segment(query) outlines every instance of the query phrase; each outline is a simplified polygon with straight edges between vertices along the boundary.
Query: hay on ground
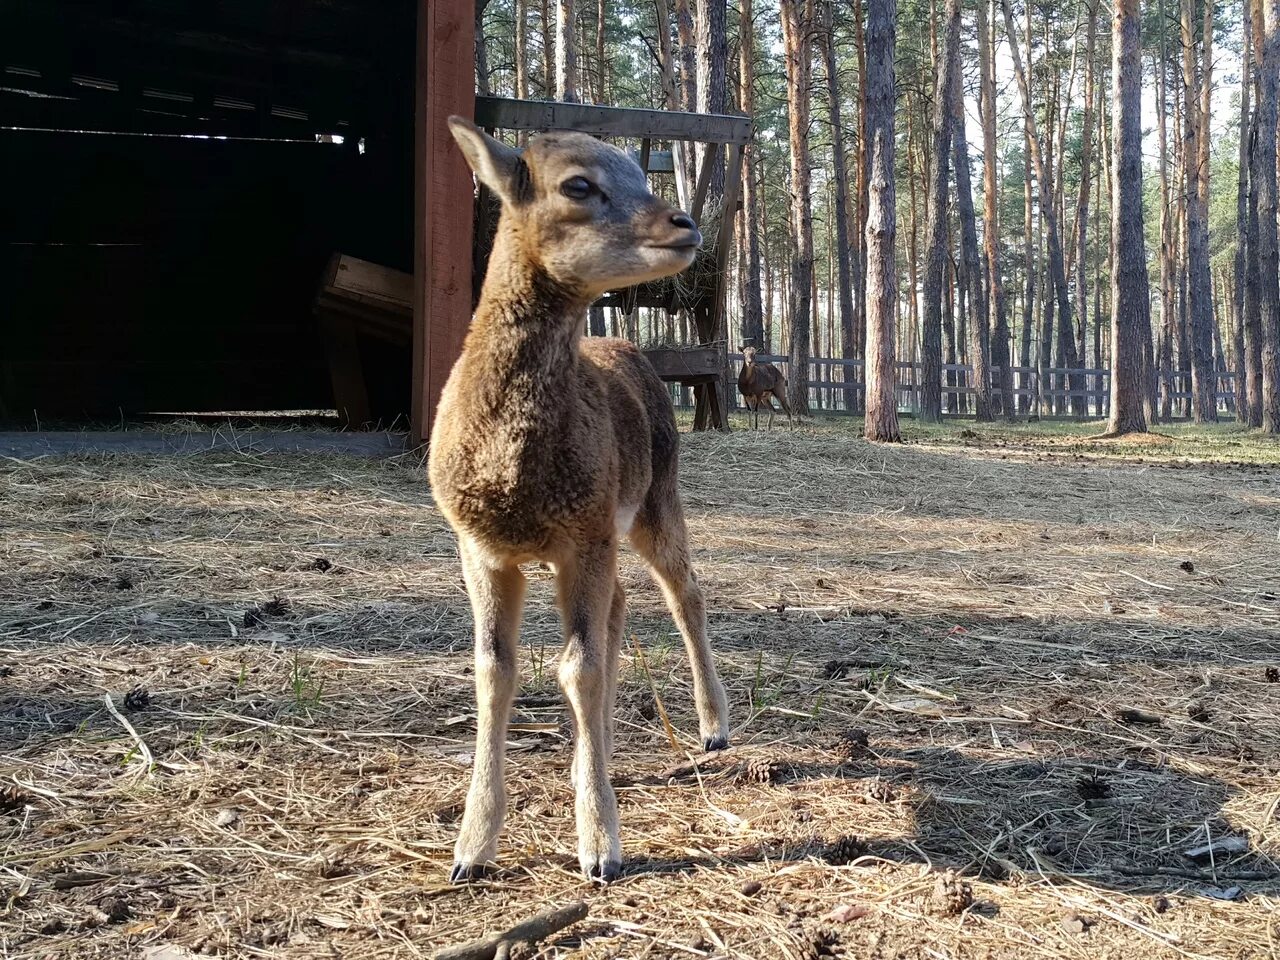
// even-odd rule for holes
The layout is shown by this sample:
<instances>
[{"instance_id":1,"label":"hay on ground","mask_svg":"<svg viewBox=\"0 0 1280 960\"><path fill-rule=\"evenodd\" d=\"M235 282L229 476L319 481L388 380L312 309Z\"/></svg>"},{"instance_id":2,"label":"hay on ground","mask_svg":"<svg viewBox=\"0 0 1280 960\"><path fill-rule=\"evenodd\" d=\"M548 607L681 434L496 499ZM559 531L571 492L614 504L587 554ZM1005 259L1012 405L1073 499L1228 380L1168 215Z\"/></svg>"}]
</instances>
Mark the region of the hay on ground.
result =
<instances>
[{"instance_id":1,"label":"hay on ground","mask_svg":"<svg viewBox=\"0 0 1280 960\"><path fill-rule=\"evenodd\" d=\"M1124 957L1265 957L1275 950L1280 687L1280 484L1268 463L1191 463L1150 451L1006 438L874 448L835 429L685 436L682 460L690 527L733 714L735 748L719 756L699 757L684 654L657 592L632 553L623 560L634 637L621 665L616 782L627 865L621 883L593 891L577 876L566 715L554 683L559 634L546 572L534 568L520 655L523 684L510 742L510 812L496 877L469 889L445 884L466 787L474 731L468 608L451 535L433 508L421 468L401 460L222 454L182 457L55 458L5 464L0 475L0 946L9 957L416 957L502 929L546 907L587 899L589 919L541 945L539 957ZM672 719L681 751L671 750L654 694ZM1191 849L1241 836L1219 854L1188 858Z\"/></svg>"}]
</instances>

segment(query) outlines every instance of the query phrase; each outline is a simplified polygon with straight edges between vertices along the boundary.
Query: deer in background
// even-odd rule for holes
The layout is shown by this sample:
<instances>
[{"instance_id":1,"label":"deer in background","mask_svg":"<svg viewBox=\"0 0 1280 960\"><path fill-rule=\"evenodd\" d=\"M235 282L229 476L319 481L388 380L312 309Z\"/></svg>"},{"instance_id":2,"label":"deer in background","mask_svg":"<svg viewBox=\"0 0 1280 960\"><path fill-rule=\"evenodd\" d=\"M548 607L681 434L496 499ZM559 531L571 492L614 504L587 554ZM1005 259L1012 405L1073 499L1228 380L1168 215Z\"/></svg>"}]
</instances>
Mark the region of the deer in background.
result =
<instances>
[{"instance_id":1,"label":"deer in background","mask_svg":"<svg viewBox=\"0 0 1280 960\"><path fill-rule=\"evenodd\" d=\"M456 116L450 128L476 177L501 200L502 210L481 296L461 355L445 385L430 439L429 473L434 499L458 536L464 578L474 615L478 721L473 772L450 879L455 883L474 879L494 859L505 814L504 748L518 674L517 647L525 583L519 564L538 560L553 567L566 640L557 674L572 713L575 736L572 770L580 867L589 878L607 882L619 876L621 863L617 803L608 775L618 664L625 619L625 597L616 566L619 541L625 536L650 566L683 637L691 664L703 749L724 749L728 742L727 703L707 639L704 600L693 570L678 483L678 432L668 393L643 354L626 340L582 337L587 307L604 292L679 273L691 265L702 239L693 219L652 194L640 167L620 150L581 133L548 133L532 138L522 156Z\"/></svg>"},{"instance_id":2,"label":"deer in background","mask_svg":"<svg viewBox=\"0 0 1280 960\"><path fill-rule=\"evenodd\" d=\"M769 410L767 429L771 430L775 412L771 397L777 397L787 415L789 425L794 426L786 394L786 379L778 368L771 363L756 361L757 351L756 347L743 345L744 364L738 378L738 388L754 418L754 429L758 429L758 412L762 404Z\"/></svg>"}]
</instances>

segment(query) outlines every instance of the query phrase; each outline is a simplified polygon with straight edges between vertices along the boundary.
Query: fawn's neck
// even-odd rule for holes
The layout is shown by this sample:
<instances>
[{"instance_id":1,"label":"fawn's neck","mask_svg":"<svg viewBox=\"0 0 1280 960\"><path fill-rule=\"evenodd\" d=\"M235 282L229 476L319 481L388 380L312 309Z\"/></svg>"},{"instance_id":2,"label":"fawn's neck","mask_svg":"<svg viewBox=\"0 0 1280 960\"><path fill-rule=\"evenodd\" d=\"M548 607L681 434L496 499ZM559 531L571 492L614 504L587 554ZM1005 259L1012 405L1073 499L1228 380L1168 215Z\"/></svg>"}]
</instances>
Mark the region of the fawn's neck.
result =
<instances>
[{"instance_id":1,"label":"fawn's neck","mask_svg":"<svg viewBox=\"0 0 1280 960\"><path fill-rule=\"evenodd\" d=\"M514 251L511 239L500 231L496 240L466 348L468 364L485 406L492 410L526 410L559 405L576 384L578 341L582 335L589 299L552 279L541 267Z\"/></svg>"}]
</instances>

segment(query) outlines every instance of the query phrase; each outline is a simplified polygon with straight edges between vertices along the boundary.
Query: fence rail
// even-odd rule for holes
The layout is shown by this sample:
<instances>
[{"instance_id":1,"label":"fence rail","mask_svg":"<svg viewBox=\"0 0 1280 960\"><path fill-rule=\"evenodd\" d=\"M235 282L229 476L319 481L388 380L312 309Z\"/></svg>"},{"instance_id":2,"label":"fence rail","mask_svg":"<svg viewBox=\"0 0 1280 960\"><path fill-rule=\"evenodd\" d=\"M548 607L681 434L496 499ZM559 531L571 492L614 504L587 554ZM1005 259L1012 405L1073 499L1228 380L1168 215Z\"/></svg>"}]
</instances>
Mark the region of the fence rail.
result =
<instances>
[{"instance_id":1,"label":"fence rail","mask_svg":"<svg viewBox=\"0 0 1280 960\"><path fill-rule=\"evenodd\" d=\"M1010 366L1014 385L1010 391L1021 413L1034 412L1041 395L1049 407L1038 414L1073 419L1096 419L1106 417L1109 408L1110 369L1046 367L1045 373L1049 380L1042 391L1037 384L1041 371L1036 367ZM850 414L862 410L865 399L864 360L815 357L809 360L809 396L811 411L827 414ZM977 393L970 364L943 364L941 390L944 415L972 415L970 396ZM897 360L897 392L900 413L919 413L923 383L923 364ZM1217 404L1219 412L1234 415L1234 371L1220 369L1217 373ZM1176 370L1171 373L1168 392L1176 407L1192 397L1190 371ZM757 360L773 363L791 380L791 364L789 356L757 354ZM688 406L687 392L672 384L672 400L679 406ZM999 367L991 368L993 398L1001 397ZM746 409L735 388L730 399L731 409L739 412ZM727 362L735 369L744 361L741 353L727 353ZM1083 399L1084 413L1073 410L1071 400ZM1070 380L1085 377L1085 387L1072 387ZM854 391L854 410L847 406L847 392Z\"/></svg>"}]
</instances>

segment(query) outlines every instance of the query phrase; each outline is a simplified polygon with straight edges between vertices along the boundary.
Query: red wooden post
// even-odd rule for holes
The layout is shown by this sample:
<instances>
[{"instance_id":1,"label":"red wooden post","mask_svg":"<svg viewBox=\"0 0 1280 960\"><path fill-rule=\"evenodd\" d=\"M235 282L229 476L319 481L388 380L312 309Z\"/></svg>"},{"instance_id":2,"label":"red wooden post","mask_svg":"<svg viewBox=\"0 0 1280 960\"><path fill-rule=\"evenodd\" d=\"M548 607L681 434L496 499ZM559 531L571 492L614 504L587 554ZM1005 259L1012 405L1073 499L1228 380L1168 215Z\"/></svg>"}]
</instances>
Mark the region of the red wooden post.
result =
<instances>
[{"instance_id":1,"label":"red wooden post","mask_svg":"<svg viewBox=\"0 0 1280 960\"><path fill-rule=\"evenodd\" d=\"M444 382L461 350L471 315L473 202L471 174L448 129L448 115L474 116L474 0L418 0L415 87L415 219L412 414L412 440L418 444L427 438Z\"/></svg>"}]
</instances>

